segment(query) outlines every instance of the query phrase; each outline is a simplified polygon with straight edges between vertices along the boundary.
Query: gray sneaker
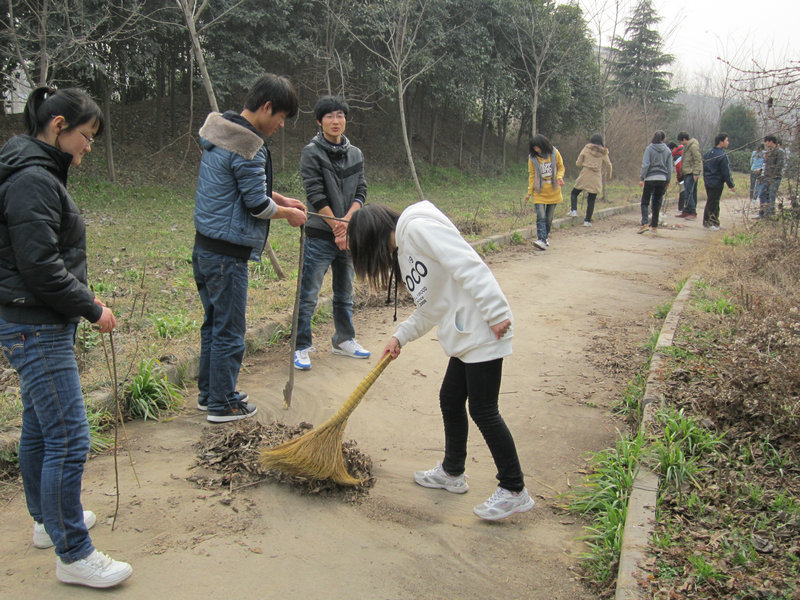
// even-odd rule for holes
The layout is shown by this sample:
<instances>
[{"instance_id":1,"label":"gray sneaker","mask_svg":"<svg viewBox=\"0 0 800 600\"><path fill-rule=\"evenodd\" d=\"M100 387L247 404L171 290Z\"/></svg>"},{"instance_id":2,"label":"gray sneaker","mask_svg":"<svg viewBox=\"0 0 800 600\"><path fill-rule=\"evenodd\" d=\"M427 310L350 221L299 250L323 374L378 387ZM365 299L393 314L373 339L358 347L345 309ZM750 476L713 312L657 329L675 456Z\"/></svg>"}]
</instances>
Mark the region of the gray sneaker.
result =
<instances>
[{"instance_id":1,"label":"gray sneaker","mask_svg":"<svg viewBox=\"0 0 800 600\"><path fill-rule=\"evenodd\" d=\"M83 585L94 588L108 588L117 585L132 575L132 568L130 564L112 559L101 552L94 550L90 555L83 559L69 563L62 562L61 557L57 558L56 571L56 576L58 580L64 583Z\"/></svg>"},{"instance_id":2,"label":"gray sneaker","mask_svg":"<svg viewBox=\"0 0 800 600\"><path fill-rule=\"evenodd\" d=\"M532 509L535 505L526 488L516 494L499 486L492 496L485 502L473 508L475 514L480 517L487 520L497 520L502 519L516 513L526 512Z\"/></svg>"},{"instance_id":3,"label":"gray sneaker","mask_svg":"<svg viewBox=\"0 0 800 600\"><path fill-rule=\"evenodd\" d=\"M532 243L537 248L541 250L547 250L547 244L543 241L538 239Z\"/></svg>"},{"instance_id":4,"label":"gray sneaker","mask_svg":"<svg viewBox=\"0 0 800 600\"><path fill-rule=\"evenodd\" d=\"M466 477L463 473L457 476L452 476L445 472L440 463L437 463L435 468L425 471L418 471L414 473L415 482L424 487L439 489L444 489L450 492L460 494L466 493L469 487L466 481Z\"/></svg>"}]
</instances>

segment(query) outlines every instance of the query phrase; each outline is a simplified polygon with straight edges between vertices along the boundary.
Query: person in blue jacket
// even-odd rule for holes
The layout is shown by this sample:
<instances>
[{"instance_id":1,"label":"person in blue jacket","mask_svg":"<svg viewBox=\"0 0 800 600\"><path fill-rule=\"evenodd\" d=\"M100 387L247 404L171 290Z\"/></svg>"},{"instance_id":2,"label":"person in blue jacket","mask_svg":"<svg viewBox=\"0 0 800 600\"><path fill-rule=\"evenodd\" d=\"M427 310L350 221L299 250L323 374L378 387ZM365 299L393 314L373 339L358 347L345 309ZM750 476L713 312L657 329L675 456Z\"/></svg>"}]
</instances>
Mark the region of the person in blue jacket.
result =
<instances>
[{"instance_id":1,"label":"person in blue jacket","mask_svg":"<svg viewBox=\"0 0 800 600\"><path fill-rule=\"evenodd\" d=\"M204 310L204 319L201 329L201 349L198 380L198 409L207 410L207 422L218 423L240 420L255 415L257 408L247 403L247 394L237 392L235 388L245 349L246 305L248 282L248 260L258 261L266 244L270 219L286 219L292 227L303 225L306 220L306 209L302 201L273 192L271 155L264 140L284 126L284 119L298 114L298 96L288 78L266 73L248 91L242 112L210 113L200 131L202 151L194 211L195 241L192 256L193 274Z\"/></svg>"},{"instance_id":2,"label":"person in blue jacket","mask_svg":"<svg viewBox=\"0 0 800 600\"><path fill-rule=\"evenodd\" d=\"M719 230L720 226L719 216L720 210L720 200L725 183L732 191L735 187L731 174L729 161L726 150L729 145L729 139L727 133L719 133L715 138L715 146L703 156L703 173L704 183L707 195L707 199L703 217L703 226L711 230Z\"/></svg>"},{"instance_id":3,"label":"person in blue jacket","mask_svg":"<svg viewBox=\"0 0 800 600\"><path fill-rule=\"evenodd\" d=\"M764 161L765 157L765 146L762 142L751 154L750 165L750 201L757 201L759 196L761 179L763 174Z\"/></svg>"}]
</instances>

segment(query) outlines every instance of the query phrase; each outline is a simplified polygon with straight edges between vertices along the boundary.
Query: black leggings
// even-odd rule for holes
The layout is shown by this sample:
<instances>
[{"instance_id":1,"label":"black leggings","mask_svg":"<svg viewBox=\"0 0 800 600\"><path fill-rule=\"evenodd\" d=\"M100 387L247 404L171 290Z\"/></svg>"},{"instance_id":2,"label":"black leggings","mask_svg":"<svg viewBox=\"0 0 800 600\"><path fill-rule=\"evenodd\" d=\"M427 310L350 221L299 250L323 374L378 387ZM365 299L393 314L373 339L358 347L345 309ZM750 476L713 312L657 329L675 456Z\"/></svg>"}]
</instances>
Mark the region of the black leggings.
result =
<instances>
[{"instance_id":1,"label":"black leggings","mask_svg":"<svg viewBox=\"0 0 800 600\"><path fill-rule=\"evenodd\" d=\"M466 407L468 398L469 415L478 427L489 448L498 471L496 476L501 487L513 492L518 492L525 488L524 479L513 438L498 409L498 399L502 373L502 359L476 363L466 363L452 356L440 389L440 402L445 432L445 455L442 467L448 474L459 475L464 472L467 453L467 443L469 426Z\"/></svg>"},{"instance_id":2,"label":"black leggings","mask_svg":"<svg viewBox=\"0 0 800 600\"><path fill-rule=\"evenodd\" d=\"M596 193L587 193L587 207L585 221L591 222L597 195ZM571 192L571 210L577 211L577 207L578 197L583 190L574 187Z\"/></svg>"}]
</instances>

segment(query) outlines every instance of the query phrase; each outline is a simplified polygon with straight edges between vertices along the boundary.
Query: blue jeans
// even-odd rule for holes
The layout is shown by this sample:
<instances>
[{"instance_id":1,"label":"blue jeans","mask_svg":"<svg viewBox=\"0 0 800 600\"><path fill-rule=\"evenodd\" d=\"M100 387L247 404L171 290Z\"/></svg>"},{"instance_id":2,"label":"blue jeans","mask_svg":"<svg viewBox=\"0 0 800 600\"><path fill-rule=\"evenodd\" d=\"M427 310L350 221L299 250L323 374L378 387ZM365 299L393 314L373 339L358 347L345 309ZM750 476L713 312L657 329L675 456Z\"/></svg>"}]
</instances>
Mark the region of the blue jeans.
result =
<instances>
[{"instance_id":1,"label":"blue jeans","mask_svg":"<svg viewBox=\"0 0 800 600\"><path fill-rule=\"evenodd\" d=\"M307 237L305 241L304 257L300 296L296 342L296 349L305 349L312 346L312 335L311 320L317 305L319 293L326 273L331 267L332 275L334 333L331 343L336 346L355 337L354 327L352 319L353 307L353 286L354 272L351 259L347 250L340 250L335 242L324 239Z\"/></svg>"},{"instance_id":2,"label":"blue jeans","mask_svg":"<svg viewBox=\"0 0 800 600\"><path fill-rule=\"evenodd\" d=\"M469 423L467 411L477 426L488 446L498 472L496 476L500 486L513 492L519 492L526 486L512 435L499 412L498 400L502 374L502 358L479 363L465 363L456 357L451 357L440 390L440 406L443 418L445 434L445 456L441 466L450 475L460 475L465 469Z\"/></svg>"},{"instance_id":3,"label":"blue jeans","mask_svg":"<svg viewBox=\"0 0 800 600\"><path fill-rule=\"evenodd\" d=\"M537 220L536 223L538 240L545 241L549 236L554 216L556 204L547 204L537 203L533 205L535 206Z\"/></svg>"},{"instance_id":4,"label":"blue jeans","mask_svg":"<svg viewBox=\"0 0 800 600\"><path fill-rule=\"evenodd\" d=\"M684 180L685 201L684 205L686 214L696 215L697 193L697 188L698 176L691 174L684 174Z\"/></svg>"},{"instance_id":5,"label":"blue jeans","mask_svg":"<svg viewBox=\"0 0 800 600\"><path fill-rule=\"evenodd\" d=\"M781 182L781 176L772 180L763 180L761 187L759 197L760 203L759 216L771 216L775 214L777 192Z\"/></svg>"},{"instance_id":6,"label":"blue jeans","mask_svg":"<svg viewBox=\"0 0 800 600\"><path fill-rule=\"evenodd\" d=\"M85 558L95 550L84 523L81 499L81 485L85 462L90 448L89 430L74 349L76 324L14 324L0 319L0 343L6 358L19 375L21 397L23 405L22 428L19 446L19 461L28 510L35 521L43 524L55 546L56 553L66 564Z\"/></svg>"},{"instance_id":7,"label":"blue jeans","mask_svg":"<svg viewBox=\"0 0 800 600\"><path fill-rule=\"evenodd\" d=\"M248 280L247 260L215 253L195 246L192 257L193 274L204 311L204 318L201 328L201 348L198 378L199 396L207 399L209 411L224 411L230 408L228 401L233 397L245 349L246 311Z\"/></svg>"}]
</instances>

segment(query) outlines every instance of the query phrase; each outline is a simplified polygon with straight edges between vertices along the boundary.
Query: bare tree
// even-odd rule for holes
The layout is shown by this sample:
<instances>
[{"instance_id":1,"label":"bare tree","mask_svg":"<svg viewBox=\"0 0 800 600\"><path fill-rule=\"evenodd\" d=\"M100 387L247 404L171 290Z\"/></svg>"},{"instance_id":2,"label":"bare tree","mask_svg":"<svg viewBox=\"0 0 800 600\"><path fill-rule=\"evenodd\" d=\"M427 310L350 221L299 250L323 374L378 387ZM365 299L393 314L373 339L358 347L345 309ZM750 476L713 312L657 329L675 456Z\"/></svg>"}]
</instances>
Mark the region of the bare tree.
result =
<instances>
[{"instance_id":1,"label":"bare tree","mask_svg":"<svg viewBox=\"0 0 800 600\"><path fill-rule=\"evenodd\" d=\"M2 24L19 63L19 67L31 88L48 84L54 72L61 72L80 63L96 64L98 48L137 35L136 25L142 14L142 5L137 1L126 1L118 0L94 3L71 0L8 0L8 20Z\"/></svg>"},{"instance_id":2,"label":"bare tree","mask_svg":"<svg viewBox=\"0 0 800 600\"><path fill-rule=\"evenodd\" d=\"M570 57L571 46L560 43L564 32L564 25L561 18L562 13L556 5L555 0L534 0L512 4L511 20L512 28L507 34L509 41L518 51L516 58L521 59L521 66L514 61L507 65L527 79L530 96L531 120L531 135L537 134L537 116L540 98L543 91L554 77L558 75Z\"/></svg>"},{"instance_id":3,"label":"bare tree","mask_svg":"<svg viewBox=\"0 0 800 600\"><path fill-rule=\"evenodd\" d=\"M345 20L342 13L330 12L347 30L349 34L371 54L375 57L387 80L392 85L397 101L403 141L411 176L420 199L425 199L416 170L411 146L406 115L405 95L411 84L432 68L442 59L443 55L435 56L436 45L442 40L446 32L440 29L423 37L422 33L428 25L435 24L429 12L434 0L379 0L364 8L369 22L368 29L370 36L358 34Z\"/></svg>"}]
</instances>

